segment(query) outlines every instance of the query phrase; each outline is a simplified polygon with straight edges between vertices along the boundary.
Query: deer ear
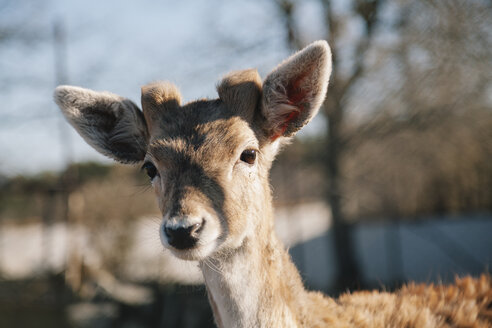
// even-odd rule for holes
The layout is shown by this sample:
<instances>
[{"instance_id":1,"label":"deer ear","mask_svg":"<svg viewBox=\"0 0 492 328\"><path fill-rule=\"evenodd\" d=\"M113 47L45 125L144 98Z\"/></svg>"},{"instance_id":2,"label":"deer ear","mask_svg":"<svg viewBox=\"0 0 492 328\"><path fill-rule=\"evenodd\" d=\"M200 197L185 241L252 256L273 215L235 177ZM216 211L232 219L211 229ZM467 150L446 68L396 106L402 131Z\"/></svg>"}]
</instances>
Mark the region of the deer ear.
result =
<instances>
[{"instance_id":1,"label":"deer ear","mask_svg":"<svg viewBox=\"0 0 492 328\"><path fill-rule=\"evenodd\" d=\"M273 141L279 137L290 137L311 120L318 111L325 97L331 70L331 51L326 41L316 41L287 59L278 66L267 76L263 85L262 113L265 118L265 124L264 129L269 138Z\"/></svg>"},{"instance_id":2,"label":"deer ear","mask_svg":"<svg viewBox=\"0 0 492 328\"><path fill-rule=\"evenodd\" d=\"M97 92L79 87L67 86L58 86L54 94L55 101L68 121L84 139L87 143L101 153L123 163L131 163L138 162L144 159L146 152L148 140L148 132L144 117L141 111L132 101L108 92Z\"/></svg>"}]
</instances>

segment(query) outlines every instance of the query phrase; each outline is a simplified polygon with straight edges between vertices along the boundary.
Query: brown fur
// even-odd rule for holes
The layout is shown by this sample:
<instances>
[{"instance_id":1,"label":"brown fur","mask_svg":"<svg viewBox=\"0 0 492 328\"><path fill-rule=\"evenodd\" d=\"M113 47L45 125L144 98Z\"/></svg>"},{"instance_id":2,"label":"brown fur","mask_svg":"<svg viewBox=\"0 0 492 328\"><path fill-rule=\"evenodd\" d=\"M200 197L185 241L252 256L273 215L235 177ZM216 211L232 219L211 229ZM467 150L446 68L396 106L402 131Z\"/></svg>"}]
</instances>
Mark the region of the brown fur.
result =
<instances>
[{"instance_id":1,"label":"brown fur","mask_svg":"<svg viewBox=\"0 0 492 328\"><path fill-rule=\"evenodd\" d=\"M434 286L408 285L396 293L364 292L343 295L336 301L319 293L306 291L299 274L284 247L275 234L271 192L268 175L273 160L282 144L316 114L324 98L331 69L330 51L326 42L317 42L283 62L262 82L256 70L237 71L226 76L218 85L219 99L196 101L182 106L178 89L169 83L154 83L142 88L143 115L135 111L136 105L121 97L74 87L59 87L55 94L56 100L68 120L86 140L98 150L121 161L145 160L157 172L152 181L164 222L160 230L162 243L181 259L198 260L203 273L216 322L219 327L481 327L490 326L491 281L488 275L474 281L470 278L458 279L454 286ZM177 249L168 244L163 230L165 226L190 227L198 224L201 228L196 246L186 249ZM252 150L256 152L256 159L252 163L242 160L242 153ZM116 148L110 140L116 134L120 142ZM125 145L135 152L121 152Z\"/></svg>"},{"instance_id":2,"label":"brown fur","mask_svg":"<svg viewBox=\"0 0 492 328\"><path fill-rule=\"evenodd\" d=\"M143 112L150 134L157 134L161 128L160 114L162 110L169 110L179 108L181 104L181 95L176 86L168 82L155 82L142 87L141 90L141 100Z\"/></svg>"},{"instance_id":3,"label":"brown fur","mask_svg":"<svg viewBox=\"0 0 492 328\"><path fill-rule=\"evenodd\" d=\"M472 279L471 277L457 278L454 285L440 285L410 284L393 293L379 292L360 292L342 295L337 301L337 306L334 312L335 320L357 327L491 327L492 321L492 313L490 309L492 305L492 292L491 279L489 275L482 275L479 279Z\"/></svg>"}]
</instances>

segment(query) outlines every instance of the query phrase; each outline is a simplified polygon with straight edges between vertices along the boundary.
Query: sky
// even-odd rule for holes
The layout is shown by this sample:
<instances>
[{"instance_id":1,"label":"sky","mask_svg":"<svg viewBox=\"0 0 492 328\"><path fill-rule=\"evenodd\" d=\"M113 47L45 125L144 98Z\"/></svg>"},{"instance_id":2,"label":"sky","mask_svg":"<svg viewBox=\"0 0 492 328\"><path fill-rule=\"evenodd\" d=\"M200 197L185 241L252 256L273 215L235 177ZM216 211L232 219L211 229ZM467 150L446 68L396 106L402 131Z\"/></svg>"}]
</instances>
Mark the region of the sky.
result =
<instances>
[{"instance_id":1,"label":"sky","mask_svg":"<svg viewBox=\"0 0 492 328\"><path fill-rule=\"evenodd\" d=\"M12 28L23 37L0 41L0 117L0 174L9 176L61 169L70 161L96 160L109 162L86 144L63 119L52 99L53 88L57 85L53 36L53 27L56 21L61 25L66 36L66 56L62 62L66 67L67 83L100 91L105 90L127 97L139 104L141 86L151 81L168 80L179 86L185 101L201 98L217 98L215 87L221 76L232 70L256 67L263 77L291 53L287 46L284 26L274 1L259 0L249 1L149 1L96 1L92 0L80 1L49 0L41 1L24 1L0 0L0 28ZM297 12L306 19L299 19L305 39L313 41L323 36L321 10L315 1L307 1ZM322 122L318 119L305 133L323 128Z\"/></svg>"}]
</instances>

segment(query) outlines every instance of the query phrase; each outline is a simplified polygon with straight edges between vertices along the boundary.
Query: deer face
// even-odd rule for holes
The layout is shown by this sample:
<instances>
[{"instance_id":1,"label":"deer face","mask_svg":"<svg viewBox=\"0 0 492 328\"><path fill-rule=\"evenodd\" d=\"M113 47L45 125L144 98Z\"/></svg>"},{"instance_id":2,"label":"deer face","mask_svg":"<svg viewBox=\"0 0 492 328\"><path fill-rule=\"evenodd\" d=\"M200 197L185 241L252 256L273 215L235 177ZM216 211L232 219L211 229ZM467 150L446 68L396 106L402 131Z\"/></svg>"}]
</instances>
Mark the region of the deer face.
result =
<instances>
[{"instance_id":1,"label":"deer face","mask_svg":"<svg viewBox=\"0 0 492 328\"><path fill-rule=\"evenodd\" d=\"M163 110L158 118L161 122L152 133L143 165L151 180L163 218L160 233L162 244L182 259L201 259L223 247L235 247L243 239L256 206L252 205L261 191L262 182L261 175L264 170L260 162L260 134L252 128L251 124L221 101L200 101ZM148 105L144 100L143 104L144 112ZM169 127L163 122L175 122ZM256 103L252 103L253 111Z\"/></svg>"},{"instance_id":2,"label":"deer face","mask_svg":"<svg viewBox=\"0 0 492 328\"><path fill-rule=\"evenodd\" d=\"M263 84L256 70L232 72L218 84L219 99L195 101L182 106L179 91L170 83L153 83L142 88L142 112L130 101L113 94L66 86L58 87L55 93L55 100L68 120L88 143L102 153L122 162L142 162L154 188L163 219L159 233L163 245L180 258L192 260L205 259L213 254L240 247L247 235L253 238L261 224L272 224L261 220L263 211L270 200L268 181L268 170L279 146L310 120L317 112L324 98L331 69L330 52L326 42L321 41L313 44L289 58L268 75Z\"/></svg>"}]
</instances>

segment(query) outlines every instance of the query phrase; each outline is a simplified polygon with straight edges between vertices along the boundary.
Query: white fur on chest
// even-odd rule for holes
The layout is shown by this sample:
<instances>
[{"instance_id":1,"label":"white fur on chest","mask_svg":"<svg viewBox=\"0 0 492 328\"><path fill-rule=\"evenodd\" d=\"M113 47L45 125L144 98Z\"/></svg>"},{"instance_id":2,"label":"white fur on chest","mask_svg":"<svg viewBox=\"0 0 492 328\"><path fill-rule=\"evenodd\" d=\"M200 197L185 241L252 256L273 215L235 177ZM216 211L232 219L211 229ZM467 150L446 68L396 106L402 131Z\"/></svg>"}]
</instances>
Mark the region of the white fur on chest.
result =
<instances>
[{"instance_id":1,"label":"white fur on chest","mask_svg":"<svg viewBox=\"0 0 492 328\"><path fill-rule=\"evenodd\" d=\"M206 263L201 264L202 271L204 276L208 291L216 304L220 319L224 327L258 327L258 309L260 293L259 284L258 280L251 273L251 265L240 256L239 256L219 269Z\"/></svg>"}]
</instances>

